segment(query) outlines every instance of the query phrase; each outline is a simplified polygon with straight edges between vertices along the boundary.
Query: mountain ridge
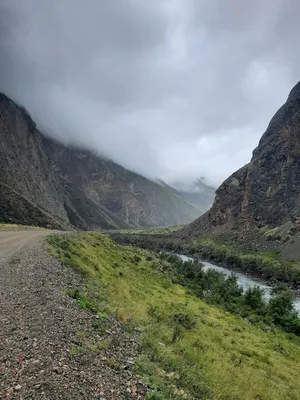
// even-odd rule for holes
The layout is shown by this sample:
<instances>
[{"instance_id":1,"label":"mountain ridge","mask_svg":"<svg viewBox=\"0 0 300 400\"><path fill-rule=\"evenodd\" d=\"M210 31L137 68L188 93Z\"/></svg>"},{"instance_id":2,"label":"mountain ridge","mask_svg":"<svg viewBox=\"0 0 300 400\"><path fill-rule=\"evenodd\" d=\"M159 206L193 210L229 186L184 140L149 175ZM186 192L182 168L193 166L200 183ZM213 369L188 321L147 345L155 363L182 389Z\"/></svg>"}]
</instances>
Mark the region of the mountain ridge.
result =
<instances>
[{"instance_id":1,"label":"mountain ridge","mask_svg":"<svg viewBox=\"0 0 300 400\"><path fill-rule=\"evenodd\" d=\"M201 214L198 208L183 199L176 190L167 190L156 183L109 160L94 154L90 151L71 146L67 146L41 134L27 111L3 94L0 94L0 172L1 176L0 187L0 218L4 221L45 226L49 225L56 228L67 229L71 226L82 229L113 229L165 225L175 225L190 222Z\"/></svg>"},{"instance_id":2,"label":"mountain ridge","mask_svg":"<svg viewBox=\"0 0 300 400\"><path fill-rule=\"evenodd\" d=\"M274 228L286 224L290 226L300 215L300 140L299 136L300 128L300 81L291 91L285 103L274 115L253 154L251 161L227 178L216 191L216 198L210 210L187 227L185 231L190 234L220 234L233 231L247 231L264 227Z\"/></svg>"}]
</instances>

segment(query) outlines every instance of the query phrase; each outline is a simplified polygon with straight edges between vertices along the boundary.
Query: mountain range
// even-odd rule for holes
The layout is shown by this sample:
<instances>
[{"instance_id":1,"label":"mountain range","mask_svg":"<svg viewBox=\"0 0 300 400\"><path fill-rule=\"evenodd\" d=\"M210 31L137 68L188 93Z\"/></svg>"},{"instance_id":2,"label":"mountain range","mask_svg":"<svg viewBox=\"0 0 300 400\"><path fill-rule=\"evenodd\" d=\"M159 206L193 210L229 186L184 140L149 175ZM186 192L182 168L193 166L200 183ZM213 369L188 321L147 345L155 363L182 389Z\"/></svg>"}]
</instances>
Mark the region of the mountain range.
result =
<instances>
[{"instance_id":1,"label":"mountain range","mask_svg":"<svg viewBox=\"0 0 300 400\"><path fill-rule=\"evenodd\" d=\"M186 224L198 217L205 211L207 204L201 203L201 198L196 201L162 181L155 182L125 168L112 161L91 152L59 143L41 133L27 111L3 94L0 95L0 221L67 229L71 226L82 229L111 229Z\"/></svg>"},{"instance_id":2,"label":"mountain range","mask_svg":"<svg viewBox=\"0 0 300 400\"><path fill-rule=\"evenodd\" d=\"M300 81L291 91L285 104L279 109L271 120L257 147L253 152L251 161L227 178L216 191L201 178L189 186L184 182L174 182L171 186L160 180L153 181L126 169L114 162L89 151L67 146L47 137L39 132L34 122L26 111L3 94L0 95L0 189L0 219L6 221L29 224L33 221L37 225L67 228L71 226L83 229L112 229L184 224L191 223L182 231L189 234L221 234L231 232L246 232L283 227L287 233L300 229Z\"/></svg>"}]
</instances>

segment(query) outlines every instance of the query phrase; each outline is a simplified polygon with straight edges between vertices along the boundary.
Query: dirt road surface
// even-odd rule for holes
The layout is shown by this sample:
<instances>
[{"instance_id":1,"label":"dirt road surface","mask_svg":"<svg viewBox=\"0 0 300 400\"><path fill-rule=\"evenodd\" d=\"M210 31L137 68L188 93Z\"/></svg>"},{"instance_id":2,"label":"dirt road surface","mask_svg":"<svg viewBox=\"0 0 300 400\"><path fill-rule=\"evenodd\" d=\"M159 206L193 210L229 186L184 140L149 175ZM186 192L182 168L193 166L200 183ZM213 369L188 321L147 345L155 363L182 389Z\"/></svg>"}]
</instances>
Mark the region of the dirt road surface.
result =
<instances>
[{"instance_id":1,"label":"dirt road surface","mask_svg":"<svg viewBox=\"0 0 300 400\"><path fill-rule=\"evenodd\" d=\"M43 230L0 230L0 399L37 400L96 400L145 399L146 388L132 370L137 352L137 343L135 338L125 332L117 321L110 317L103 322L90 312L80 308L77 302L68 295L74 288L85 291L83 278L71 269L61 265L58 261L49 255L45 238L49 231Z\"/></svg>"},{"instance_id":2,"label":"dirt road surface","mask_svg":"<svg viewBox=\"0 0 300 400\"><path fill-rule=\"evenodd\" d=\"M0 262L7 258L12 257L16 253L22 249L28 247L32 241L38 237L44 237L49 234L49 231L45 230L0 230Z\"/></svg>"}]
</instances>

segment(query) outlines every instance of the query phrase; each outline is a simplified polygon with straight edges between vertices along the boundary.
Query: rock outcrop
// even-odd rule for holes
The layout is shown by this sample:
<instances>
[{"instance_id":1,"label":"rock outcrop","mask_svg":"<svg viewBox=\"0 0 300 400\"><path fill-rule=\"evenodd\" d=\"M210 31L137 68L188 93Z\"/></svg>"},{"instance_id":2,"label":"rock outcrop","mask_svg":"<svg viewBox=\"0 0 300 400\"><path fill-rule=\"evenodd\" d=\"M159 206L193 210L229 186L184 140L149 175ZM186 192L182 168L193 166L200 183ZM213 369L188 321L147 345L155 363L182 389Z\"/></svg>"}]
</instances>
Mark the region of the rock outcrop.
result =
<instances>
[{"instance_id":1,"label":"rock outcrop","mask_svg":"<svg viewBox=\"0 0 300 400\"><path fill-rule=\"evenodd\" d=\"M230 176L217 190L215 201L211 209L188 227L187 232L192 233L222 233L234 230L250 230L254 228L269 227L277 227L300 218L300 81L292 90L286 102L273 117L257 148L254 150L251 162Z\"/></svg>"},{"instance_id":2,"label":"rock outcrop","mask_svg":"<svg viewBox=\"0 0 300 400\"><path fill-rule=\"evenodd\" d=\"M0 221L43 226L49 225L56 228L66 228L73 226L82 229L108 229L179 224L190 222L202 213L199 209L182 198L176 190L170 187L166 188L109 160L100 157L90 152L75 148L67 147L44 136L37 129L35 124L27 112L4 95L0 93Z\"/></svg>"}]
</instances>

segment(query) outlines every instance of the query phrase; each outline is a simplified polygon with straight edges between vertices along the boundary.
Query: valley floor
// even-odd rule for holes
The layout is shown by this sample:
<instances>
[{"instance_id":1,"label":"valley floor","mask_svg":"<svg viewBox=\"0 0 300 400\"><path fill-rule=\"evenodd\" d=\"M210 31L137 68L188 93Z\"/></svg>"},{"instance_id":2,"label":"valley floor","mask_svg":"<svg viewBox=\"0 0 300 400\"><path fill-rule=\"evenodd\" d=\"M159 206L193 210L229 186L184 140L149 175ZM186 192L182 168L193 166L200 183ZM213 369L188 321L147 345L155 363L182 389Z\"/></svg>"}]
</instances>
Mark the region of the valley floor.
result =
<instances>
[{"instance_id":1,"label":"valley floor","mask_svg":"<svg viewBox=\"0 0 300 400\"><path fill-rule=\"evenodd\" d=\"M166 268L167 263L155 253L133 247L120 246L107 236L99 233L55 234L45 238L49 231L0 232L0 248L2 252L0 263L0 282L1 302L0 325L0 397L10 399L54 400L59 399L113 400L129 399L168 400L275 400L300 400L300 337L283 332L280 328L256 324L211 305L196 297L186 288L175 282ZM20 235L18 240L10 239L16 235Z\"/></svg>"},{"instance_id":2,"label":"valley floor","mask_svg":"<svg viewBox=\"0 0 300 400\"><path fill-rule=\"evenodd\" d=\"M79 292L73 296L85 306L89 303L95 312L115 315L124 326L140 332L139 341L139 356L136 361L135 371L141 375L149 387L147 399L156 400L205 399L240 400L300 400L300 383L299 379L300 357L300 339L296 335L283 332L280 328L256 324L211 305L192 295L188 289L174 282L171 271L167 273L162 260L154 253L133 247L120 246L103 234L87 233L65 239L61 237L50 237L54 255L64 264L78 271L84 276L91 293L89 299Z\"/></svg>"}]
</instances>

